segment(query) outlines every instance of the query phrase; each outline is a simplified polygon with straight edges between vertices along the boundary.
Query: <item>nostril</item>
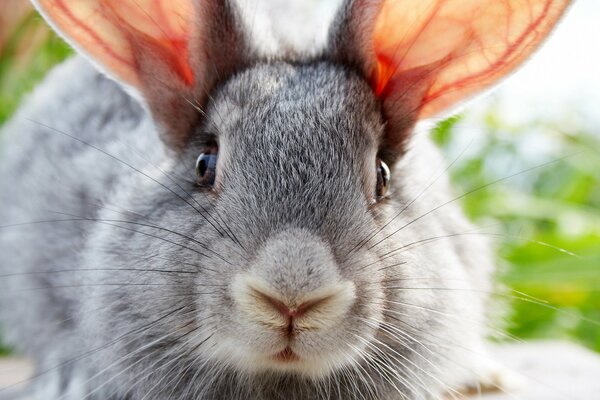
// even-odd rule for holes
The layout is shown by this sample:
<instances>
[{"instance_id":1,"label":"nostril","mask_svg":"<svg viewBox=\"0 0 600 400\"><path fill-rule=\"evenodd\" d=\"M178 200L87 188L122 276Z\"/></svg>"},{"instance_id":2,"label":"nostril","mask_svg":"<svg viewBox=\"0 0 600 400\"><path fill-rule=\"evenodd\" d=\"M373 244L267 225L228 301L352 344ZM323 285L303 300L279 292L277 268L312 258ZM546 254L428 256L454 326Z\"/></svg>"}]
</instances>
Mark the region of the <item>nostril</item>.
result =
<instances>
[{"instance_id":1,"label":"nostril","mask_svg":"<svg viewBox=\"0 0 600 400\"><path fill-rule=\"evenodd\" d=\"M313 308L317 307L321 303L326 302L330 296L323 298L319 299L315 299L308 301L302 303L296 306L288 306L283 302L257 290L253 289L257 295L261 297L275 309L285 317L291 319L298 318L308 312Z\"/></svg>"},{"instance_id":2,"label":"nostril","mask_svg":"<svg viewBox=\"0 0 600 400\"><path fill-rule=\"evenodd\" d=\"M311 309L316 308L321 304L327 302L331 296L328 296L324 298L307 301L295 307L289 306L279 300L259 291L256 291L256 295L261 297L286 319L286 324L283 328L283 332L289 337L293 337L296 330L296 320L303 317L307 313L311 311Z\"/></svg>"},{"instance_id":3,"label":"nostril","mask_svg":"<svg viewBox=\"0 0 600 400\"><path fill-rule=\"evenodd\" d=\"M253 288L252 289L258 297L260 297L286 318L296 318L301 315L297 308L290 307L281 301L272 297Z\"/></svg>"},{"instance_id":4,"label":"nostril","mask_svg":"<svg viewBox=\"0 0 600 400\"><path fill-rule=\"evenodd\" d=\"M332 326L340 321L354 303L355 295L355 287L351 281L337 282L307 293L294 293L285 295L277 291L268 282L250 275L243 274L236 277L232 285L232 293L236 306L242 311L246 318L274 329L281 330L291 336L299 331L317 330Z\"/></svg>"}]
</instances>

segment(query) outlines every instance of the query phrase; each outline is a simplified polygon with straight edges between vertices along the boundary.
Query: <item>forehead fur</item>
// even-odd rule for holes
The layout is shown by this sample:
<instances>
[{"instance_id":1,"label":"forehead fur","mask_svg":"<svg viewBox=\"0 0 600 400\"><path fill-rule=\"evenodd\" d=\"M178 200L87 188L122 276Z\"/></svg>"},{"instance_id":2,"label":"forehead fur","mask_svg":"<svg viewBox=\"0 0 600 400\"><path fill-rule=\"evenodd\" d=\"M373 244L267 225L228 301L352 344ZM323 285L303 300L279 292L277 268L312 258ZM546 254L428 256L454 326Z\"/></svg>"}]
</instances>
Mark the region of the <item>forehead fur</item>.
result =
<instances>
[{"instance_id":1,"label":"forehead fur","mask_svg":"<svg viewBox=\"0 0 600 400\"><path fill-rule=\"evenodd\" d=\"M209 119L206 129L216 130L220 147L220 165L218 169L224 185L222 200L246 203L263 226L270 220L273 225L266 230L278 229L275 225L290 225L315 228L327 222L328 218L346 219L350 216L336 215L335 210L344 209L348 215L355 208L364 208L367 195L374 190L375 160L383 127L379 105L366 81L351 70L325 62L298 64L275 62L256 66L236 76L219 91L212 108L208 110ZM248 220L247 212L238 219Z\"/></svg>"},{"instance_id":2,"label":"forehead fur","mask_svg":"<svg viewBox=\"0 0 600 400\"><path fill-rule=\"evenodd\" d=\"M240 123L237 130L225 130L218 133L239 136L251 134L253 139L263 136L269 139L285 131L296 133L306 132L306 136L313 136L314 145L320 140L326 143L327 137L316 135L307 128L319 128L323 131L335 128L327 134L338 134L350 142L365 146L375 145L381 133L379 105L368 84L363 77L348 68L323 61L303 64L276 62L259 64L235 76L219 92L217 104L226 103L227 111L239 113L229 123ZM264 129L257 131L252 131L247 128L258 124ZM254 118L250 121L242 121L245 116Z\"/></svg>"}]
</instances>

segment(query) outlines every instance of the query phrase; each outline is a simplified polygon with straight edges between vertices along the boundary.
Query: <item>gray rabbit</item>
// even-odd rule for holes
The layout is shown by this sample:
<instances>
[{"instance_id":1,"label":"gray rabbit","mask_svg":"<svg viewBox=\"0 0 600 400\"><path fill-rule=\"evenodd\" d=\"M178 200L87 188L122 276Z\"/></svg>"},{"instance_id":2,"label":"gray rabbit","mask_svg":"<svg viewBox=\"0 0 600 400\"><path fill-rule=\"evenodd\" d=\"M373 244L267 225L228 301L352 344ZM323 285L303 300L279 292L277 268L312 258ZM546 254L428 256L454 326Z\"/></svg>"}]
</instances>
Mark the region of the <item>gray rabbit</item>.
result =
<instances>
[{"instance_id":1,"label":"gray rabbit","mask_svg":"<svg viewBox=\"0 0 600 400\"><path fill-rule=\"evenodd\" d=\"M419 399L458 398L460 388L502 384L483 344L488 332L487 307L494 262L488 245L465 220L444 176L448 165L425 135L412 133L417 122L440 115L495 84L522 63L546 37L570 1L347 0L332 25L327 47L311 56L289 52L275 57L260 56L229 0L35 0L39 12L82 54L55 69L2 131L0 164L0 315L6 338L36 362L37 371L31 380L37 399Z\"/></svg>"}]
</instances>

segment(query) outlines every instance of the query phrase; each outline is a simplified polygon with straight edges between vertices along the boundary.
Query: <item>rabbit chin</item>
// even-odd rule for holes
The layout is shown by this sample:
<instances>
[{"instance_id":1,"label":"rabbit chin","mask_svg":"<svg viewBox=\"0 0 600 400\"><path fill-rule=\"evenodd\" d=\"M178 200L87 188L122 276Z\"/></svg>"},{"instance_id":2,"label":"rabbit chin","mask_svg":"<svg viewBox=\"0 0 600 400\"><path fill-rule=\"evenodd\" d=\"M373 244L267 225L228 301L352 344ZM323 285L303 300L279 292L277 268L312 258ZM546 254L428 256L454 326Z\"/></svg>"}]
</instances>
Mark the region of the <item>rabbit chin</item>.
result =
<instances>
[{"instance_id":1,"label":"rabbit chin","mask_svg":"<svg viewBox=\"0 0 600 400\"><path fill-rule=\"evenodd\" d=\"M359 355L349 350L333 350L326 353L324 352L308 354L300 349L294 348L294 345L277 349L274 347L271 351L259 352L232 339L223 339L215 348L215 357L238 370L249 374L272 373L291 374L313 379L323 379L335 371L358 362Z\"/></svg>"}]
</instances>

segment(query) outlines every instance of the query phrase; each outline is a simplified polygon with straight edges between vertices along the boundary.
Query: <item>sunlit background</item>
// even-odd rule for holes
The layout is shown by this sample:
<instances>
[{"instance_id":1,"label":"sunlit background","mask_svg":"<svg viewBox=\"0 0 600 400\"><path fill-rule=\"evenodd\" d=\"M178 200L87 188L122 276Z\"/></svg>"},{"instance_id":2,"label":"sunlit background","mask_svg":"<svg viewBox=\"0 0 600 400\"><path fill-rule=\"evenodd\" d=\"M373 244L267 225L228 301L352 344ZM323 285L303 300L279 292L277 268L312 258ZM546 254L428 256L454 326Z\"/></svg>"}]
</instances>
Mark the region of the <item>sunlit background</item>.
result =
<instances>
[{"instance_id":1,"label":"sunlit background","mask_svg":"<svg viewBox=\"0 0 600 400\"><path fill-rule=\"evenodd\" d=\"M469 105L462 114L440 123L433 134L451 160L463 153L450 171L459 195L495 181L499 181L462 198L466 213L481 227L479 231L494 238L498 244L499 281L511 288L500 298L510 301L513 310L507 315L506 330L520 338L569 338L600 352L600 110L600 0L578 0L550 40L528 65L512 77L492 94ZM10 116L23 98L45 74L48 69L70 55L71 51L49 31L24 0L0 0L0 125ZM320 0L310 0L311 5L319 5Z\"/></svg>"}]
</instances>

